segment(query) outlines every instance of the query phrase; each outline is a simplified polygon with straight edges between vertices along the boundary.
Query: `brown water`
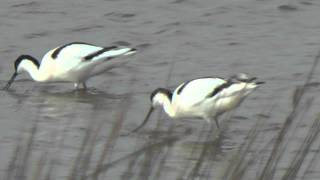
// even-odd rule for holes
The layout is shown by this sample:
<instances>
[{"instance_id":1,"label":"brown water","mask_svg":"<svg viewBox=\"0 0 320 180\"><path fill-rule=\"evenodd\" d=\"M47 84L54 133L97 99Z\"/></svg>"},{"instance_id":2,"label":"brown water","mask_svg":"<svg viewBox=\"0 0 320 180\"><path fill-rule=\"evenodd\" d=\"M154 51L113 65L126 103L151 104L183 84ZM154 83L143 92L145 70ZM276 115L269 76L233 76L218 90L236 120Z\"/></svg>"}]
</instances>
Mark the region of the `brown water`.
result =
<instances>
[{"instance_id":1,"label":"brown water","mask_svg":"<svg viewBox=\"0 0 320 180\"><path fill-rule=\"evenodd\" d=\"M100 164L97 173L99 179L153 179L221 179L228 171L232 158L247 139L246 136L258 120L262 118L263 124L258 128L259 134L251 150L261 150L244 174L243 179L256 179L266 163L274 141L291 109L292 95L296 87L303 84L320 47L320 3L316 0L232 0L221 1L205 0L200 1L184 0L109 0L73 1L14 1L2 0L0 4L0 65L1 85L3 87L13 71L13 61L21 54L30 54L40 59L46 51L58 45L74 41L82 41L103 46L115 43L128 43L139 48L140 52L130 58L130 62L120 67L92 79L88 82L89 90L85 92L75 92L71 83L42 84L30 81L27 75L21 76L19 81L13 84L10 91L1 91L0 116L0 179L31 179L35 177L55 179L67 179L71 177L94 178L96 167ZM120 135L137 126L143 119L149 107L149 93L157 87L174 87L186 80L204 76L228 76L236 72L245 72L258 77L267 83L248 97L241 107L223 118L223 129L219 137L213 135L205 121L193 120L172 121L160 110L152 116L152 121L139 133L125 137ZM299 114L285 141L286 145L275 171L274 179L280 179L286 171L319 111L319 71L317 67L305 99L312 99L311 107ZM320 170L319 158L318 139L308 151L296 179L320 179Z\"/></svg>"}]
</instances>

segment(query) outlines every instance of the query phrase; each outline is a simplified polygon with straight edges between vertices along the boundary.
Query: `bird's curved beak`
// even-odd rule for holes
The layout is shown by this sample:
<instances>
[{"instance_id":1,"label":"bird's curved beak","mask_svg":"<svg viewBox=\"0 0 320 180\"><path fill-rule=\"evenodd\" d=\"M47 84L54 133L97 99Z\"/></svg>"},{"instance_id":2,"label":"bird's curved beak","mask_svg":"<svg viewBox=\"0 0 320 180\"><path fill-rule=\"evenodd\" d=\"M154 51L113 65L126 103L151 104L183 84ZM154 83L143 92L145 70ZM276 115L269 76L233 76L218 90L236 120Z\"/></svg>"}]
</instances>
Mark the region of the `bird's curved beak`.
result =
<instances>
[{"instance_id":1,"label":"bird's curved beak","mask_svg":"<svg viewBox=\"0 0 320 180\"><path fill-rule=\"evenodd\" d=\"M11 85L14 81L16 77L18 74L16 71L11 77L10 79L6 85L3 89L4 90L8 90Z\"/></svg>"},{"instance_id":2,"label":"bird's curved beak","mask_svg":"<svg viewBox=\"0 0 320 180\"><path fill-rule=\"evenodd\" d=\"M143 122L136 128L130 132L129 131L128 135L132 133L136 132L144 126L148 121L150 117L150 116L152 113L154 109L154 108L155 107L151 106Z\"/></svg>"}]
</instances>

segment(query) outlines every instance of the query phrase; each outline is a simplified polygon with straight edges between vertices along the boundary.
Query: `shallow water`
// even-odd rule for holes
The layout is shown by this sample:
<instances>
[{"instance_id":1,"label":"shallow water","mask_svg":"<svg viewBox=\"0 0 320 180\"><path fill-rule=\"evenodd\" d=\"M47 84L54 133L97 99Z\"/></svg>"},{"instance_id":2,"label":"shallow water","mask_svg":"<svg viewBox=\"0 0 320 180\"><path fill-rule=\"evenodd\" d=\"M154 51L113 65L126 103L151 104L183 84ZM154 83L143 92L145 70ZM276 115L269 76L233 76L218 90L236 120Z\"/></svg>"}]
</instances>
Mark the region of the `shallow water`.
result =
<instances>
[{"instance_id":1,"label":"shallow water","mask_svg":"<svg viewBox=\"0 0 320 180\"><path fill-rule=\"evenodd\" d=\"M320 14L320 2L313 0L290 1L262 0L199 1L181 0L152 1L142 0L121 0L62 2L48 1L0 1L0 57L3 61L0 67L1 85L3 87L13 71L13 61L21 54L30 54L40 59L47 50L62 44L74 41L83 41L103 46L120 43L138 47L140 52L130 58L128 63L92 79L88 82L89 90L85 92L74 91L72 83L61 83L43 84L30 81L28 75L21 75L18 82L13 83L10 91L1 91L0 116L0 178L5 179L31 179L41 169L40 178L62 179L79 176L85 179L94 178L97 163L102 165L97 172L99 179L223 179L223 174L227 172L232 158L247 139L246 136L258 120L262 118L263 124L259 128L259 134L251 150L263 149L247 170L243 179L256 179L271 152L273 140L280 130L291 109L292 96L296 86L303 85L320 47L320 23L317 19ZM222 118L223 130L218 138L211 132L205 121L191 120L172 121L160 110L152 116L152 121L138 133L131 136L119 136L138 125L143 119L149 107L149 92L158 87L174 87L186 80L204 76L217 76L226 77L236 72L245 72L258 77L267 83L249 96L239 108ZM315 72L303 104L312 99L311 107L299 114L286 139L286 147L277 167L274 179L278 179L283 175L317 115L320 105L317 96L319 92L319 67ZM312 161L312 156L319 156L318 139L310 148L296 179L320 179L318 158ZM24 150L28 146L32 151Z\"/></svg>"}]
</instances>

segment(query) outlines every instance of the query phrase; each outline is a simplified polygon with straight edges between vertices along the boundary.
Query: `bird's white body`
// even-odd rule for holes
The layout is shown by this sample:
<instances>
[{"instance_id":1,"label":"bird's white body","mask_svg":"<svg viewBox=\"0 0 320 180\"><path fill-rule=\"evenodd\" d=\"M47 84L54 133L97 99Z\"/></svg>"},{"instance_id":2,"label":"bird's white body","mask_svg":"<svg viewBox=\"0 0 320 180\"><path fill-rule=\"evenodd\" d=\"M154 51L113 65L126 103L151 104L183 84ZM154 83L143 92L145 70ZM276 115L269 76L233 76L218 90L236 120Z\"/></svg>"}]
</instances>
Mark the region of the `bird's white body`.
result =
<instances>
[{"instance_id":1,"label":"bird's white body","mask_svg":"<svg viewBox=\"0 0 320 180\"><path fill-rule=\"evenodd\" d=\"M206 97L214 88L224 83L226 81L219 79L205 78L207 79L198 79L190 81L187 85L184 83L177 87L173 92L171 107L171 113L167 112L169 116L173 118L190 117L203 117L207 112L215 108L207 108L213 105L207 106L210 104L214 104L209 102L210 101ZM184 85L186 85L180 93L176 92ZM169 105L165 107L170 107Z\"/></svg>"},{"instance_id":2,"label":"bird's white body","mask_svg":"<svg viewBox=\"0 0 320 180\"><path fill-rule=\"evenodd\" d=\"M102 47L95 46L84 44L74 44L64 48L58 56L56 60L52 58L52 54L57 48L53 49L44 55L39 71L45 74L51 74L48 78L49 81L56 80L76 82L81 82L89 78L93 75L99 72L93 71L97 65L104 62L107 58L119 56L125 54L131 50L131 48L123 48L116 50L111 50L101 54L93 58L89 61L84 61L83 57L103 49Z\"/></svg>"},{"instance_id":3,"label":"bird's white body","mask_svg":"<svg viewBox=\"0 0 320 180\"><path fill-rule=\"evenodd\" d=\"M53 49L49 51L44 55L42 59L41 64L37 63L36 59L28 55L23 55L18 58L15 63L16 69L16 73L19 73L25 71L29 73L33 80L40 82L74 82L76 87L81 83L85 86L85 81L91 77L101 72L97 72L96 67L100 64L106 62L112 66L120 62L113 59L118 56L131 54L135 53L135 49L130 48L126 47L118 47L114 46L106 47L101 47L85 43L74 42ZM100 69L100 71L105 69Z\"/></svg>"},{"instance_id":4,"label":"bird's white body","mask_svg":"<svg viewBox=\"0 0 320 180\"><path fill-rule=\"evenodd\" d=\"M178 86L173 92L170 98L167 93L157 92L152 98L153 106L159 105L163 107L165 112L172 118L201 118L206 120L209 122L213 119L227 111L231 110L238 106L247 95L257 88L259 83L253 82L238 81L226 80L219 78L201 78L193 80L184 83Z\"/></svg>"},{"instance_id":5,"label":"bird's white body","mask_svg":"<svg viewBox=\"0 0 320 180\"><path fill-rule=\"evenodd\" d=\"M219 129L218 116L235 108L241 104L242 100L261 84L265 82L255 82L256 78L249 78L247 74L241 73L231 77L227 80L220 78L214 78L210 77L206 78L200 78L185 82L180 85L172 92L170 90L163 88L158 88L152 92L150 98L152 103L150 109L142 123L136 128L129 133L129 134L137 131L145 125L154 109L157 106L163 107L164 111L173 119L182 118L198 118L203 119L210 123L212 119L215 120L217 126Z\"/></svg>"}]
</instances>

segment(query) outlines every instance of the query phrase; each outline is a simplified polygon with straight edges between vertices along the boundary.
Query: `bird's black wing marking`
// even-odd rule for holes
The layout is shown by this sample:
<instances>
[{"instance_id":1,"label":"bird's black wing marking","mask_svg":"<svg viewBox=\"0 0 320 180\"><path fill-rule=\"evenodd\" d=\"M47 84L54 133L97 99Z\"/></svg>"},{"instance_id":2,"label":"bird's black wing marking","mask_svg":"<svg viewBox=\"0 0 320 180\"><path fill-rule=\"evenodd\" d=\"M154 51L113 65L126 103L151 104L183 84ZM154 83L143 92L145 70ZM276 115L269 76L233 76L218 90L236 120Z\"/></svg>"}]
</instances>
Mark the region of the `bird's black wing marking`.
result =
<instances>
[{"instance_id":1,"label":"bird's black wing marking","mask_svg":"<svg viewBox=\"0 0 320 180\"><path fill-rule=\"evenodd\" d=\"M88 43L82 42L72 42L61 46L54 50L54 51L51 55L52 58L55 59L57 58L59 54L65 47L75 44L80 44L91 45L93 45Z\"/></svg>"},{"instance_id":2,"label":"bird's black wing marking","mask_svg":"<svg viewBox=\"0 0 320 180\"><path fill-rule=\"evenodd\" d=\"M192 79L188 81L186 81L183 85L178 88L180 89L177 89L177 94L181 94L181 93L186 86L192 81L199 79L213 78L211 77L202 77L200 78Z\"/></svg>"},{"instance_id":3,"label":"bird's black wing marking","mask_svg":"<svg viewBox=\"0 0 320 180\"><path fill-rule=\"evenodd\" d=\"M207 95L207 98L213 97L220 92L225 89L229 87L233 84L235 84L230 80L228 80L228 81L215 88L212 92Z\"/></svg>"},{"instance_id":4,"label":"bird's black wing marking","mask_svg":"<svg viewBox=\"0 0 320 180\"><path fill-rule=\"evenodd\" d=\"M89 61L93 59L93 58L98 56L108 51L113 50L119 48L116 46L111 46L109 47L105 47L100 50L97 51L87 55L87 56L84 57L85 62L86 61Z\"/></svg>"},{"instance_id":5,"label":"bird's black wing marking","mask_svg":"<svg viewBox=\"0 0 320 180\"><path fill-rule=\"evenodd\" d=\"M181 93L186 86L191 82L198 79L208 79L206 78L211 79L224 79L222 78L221 78L217 77L219 78L207 77L202 77L200 78L194 79L187 81L181 86L180 86L178 90L177 88L177 94L181 94Z\"/></svg>"},{"instance_id":6,"label":"bird's black wing marking","mask_svg":"<svg viewBox=\"0 0 320 180\"><path fill-rule=\"evenodd\" d=\"M188 83L192 81L193 80L191 80L186 82L181 86L180 87L177 91L177 94L181 94L182 90L185 88Z\"/></svg>"}]
</instances>

